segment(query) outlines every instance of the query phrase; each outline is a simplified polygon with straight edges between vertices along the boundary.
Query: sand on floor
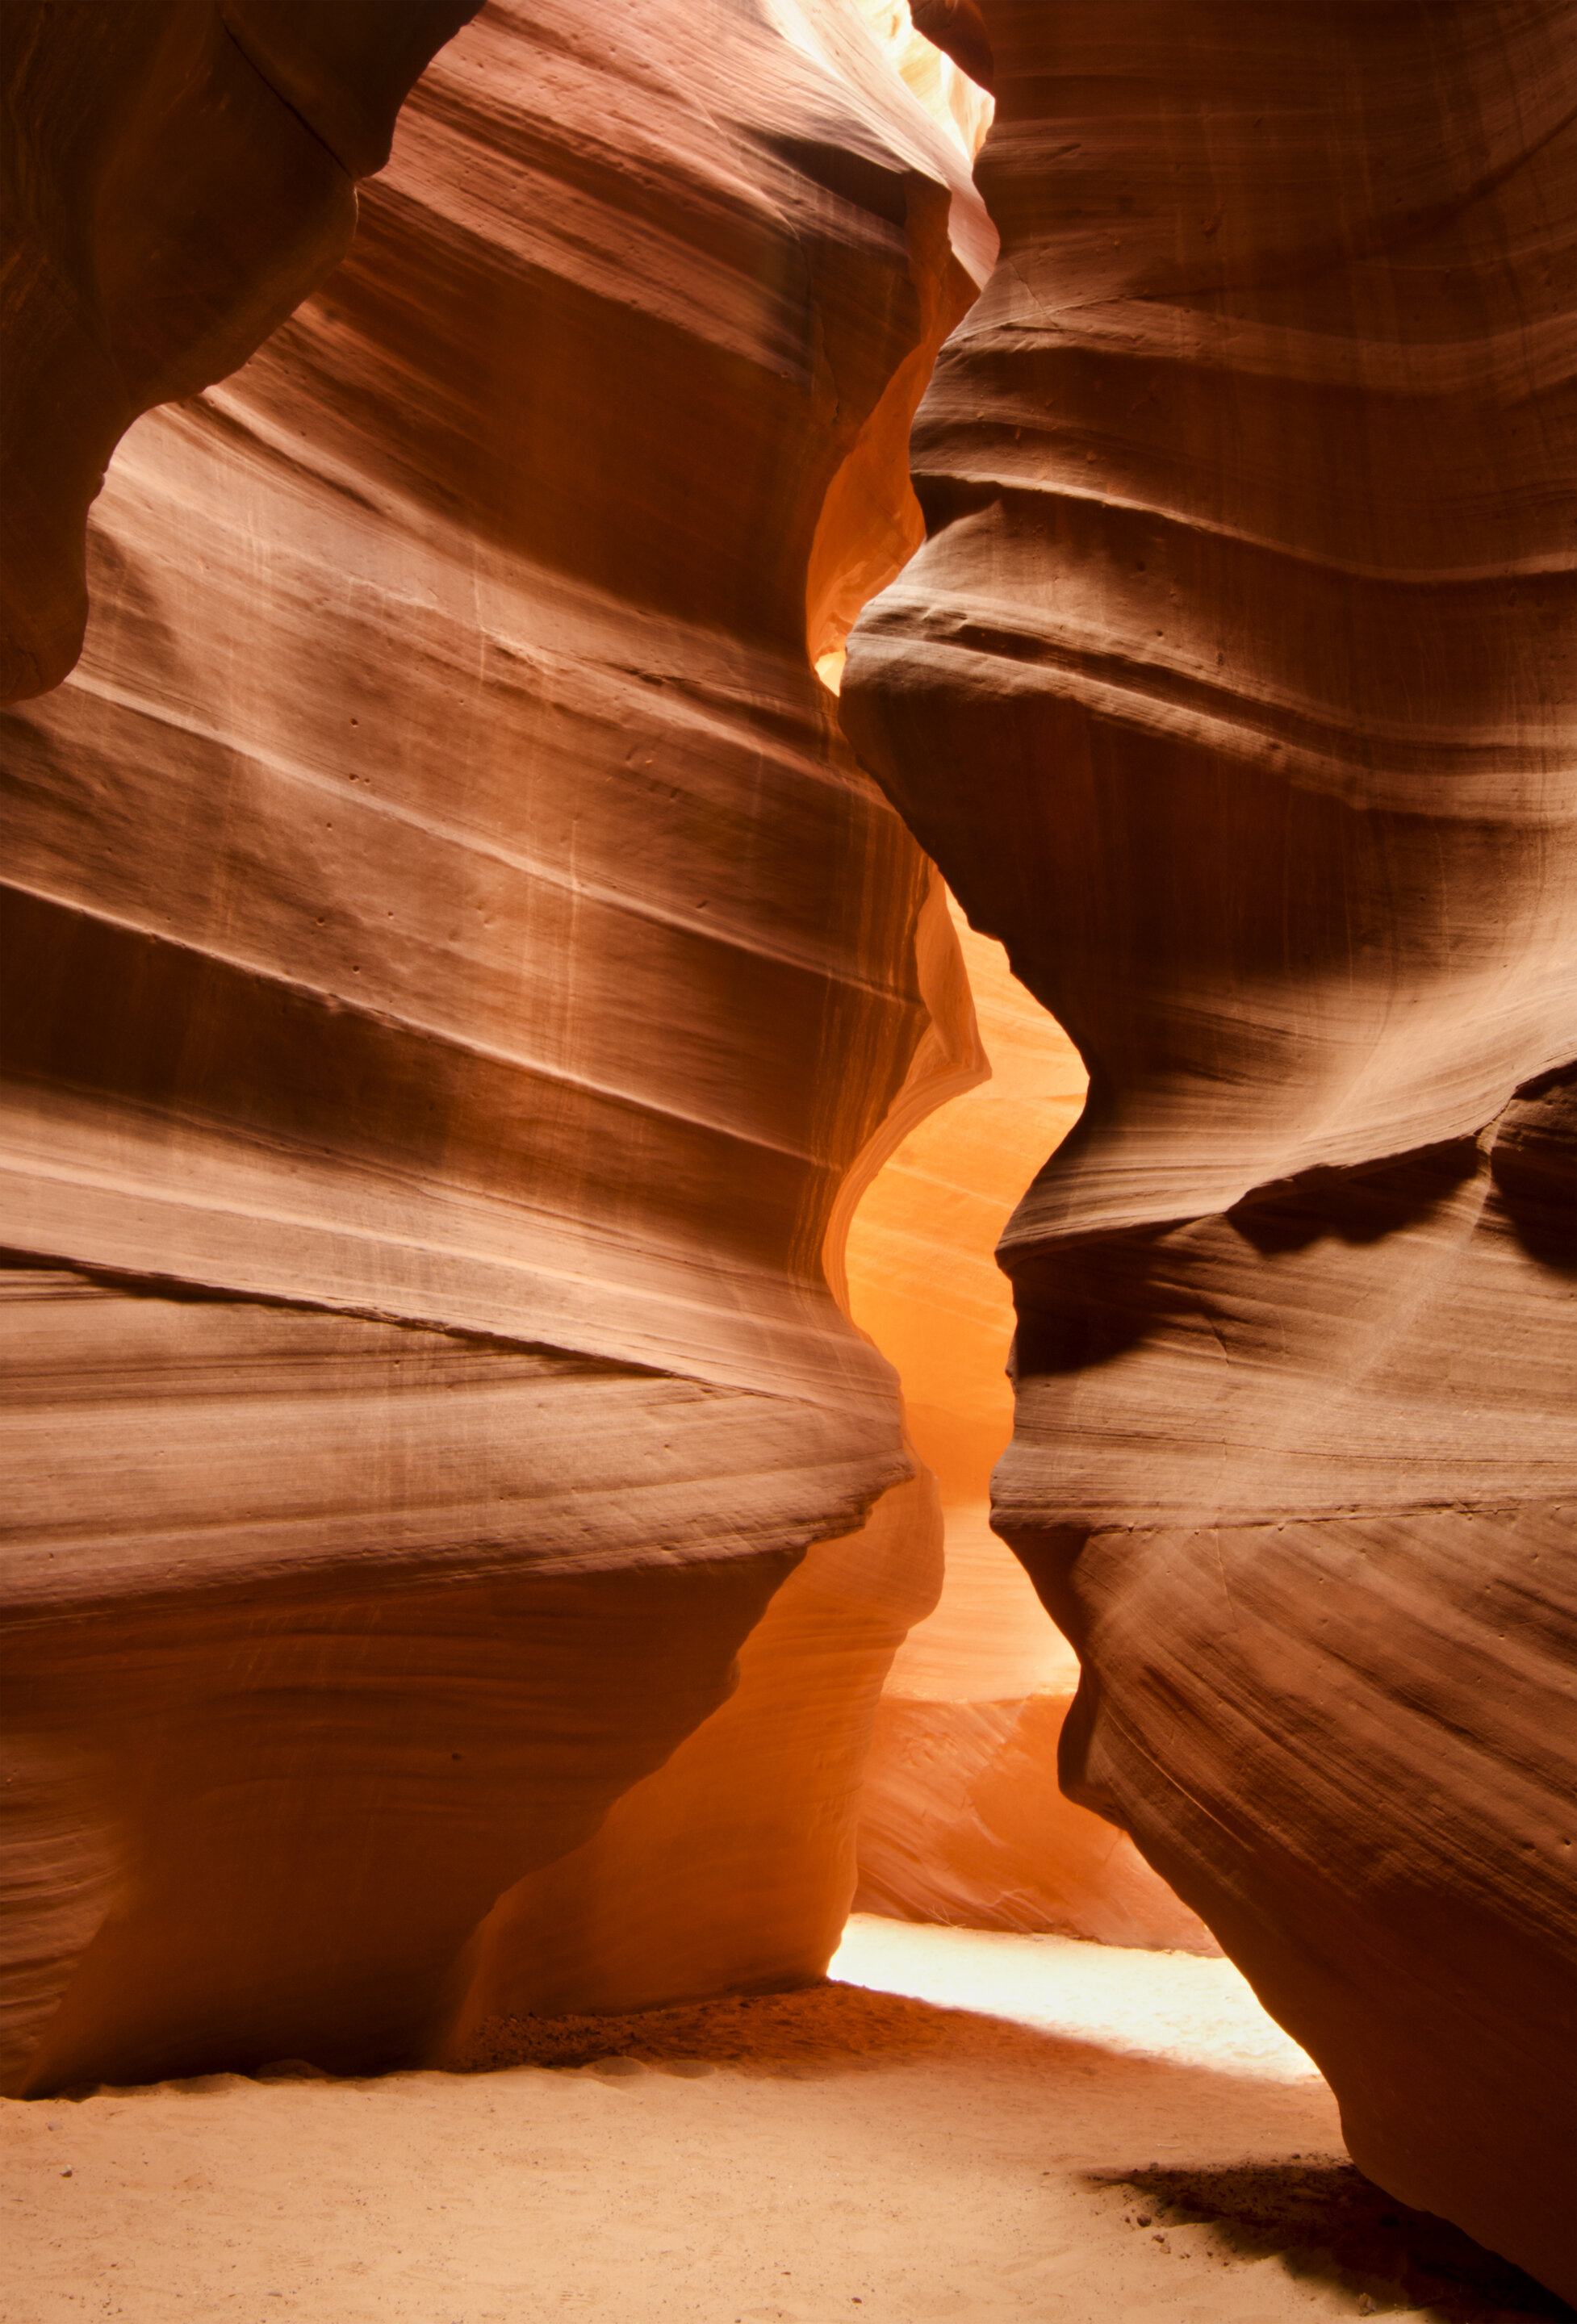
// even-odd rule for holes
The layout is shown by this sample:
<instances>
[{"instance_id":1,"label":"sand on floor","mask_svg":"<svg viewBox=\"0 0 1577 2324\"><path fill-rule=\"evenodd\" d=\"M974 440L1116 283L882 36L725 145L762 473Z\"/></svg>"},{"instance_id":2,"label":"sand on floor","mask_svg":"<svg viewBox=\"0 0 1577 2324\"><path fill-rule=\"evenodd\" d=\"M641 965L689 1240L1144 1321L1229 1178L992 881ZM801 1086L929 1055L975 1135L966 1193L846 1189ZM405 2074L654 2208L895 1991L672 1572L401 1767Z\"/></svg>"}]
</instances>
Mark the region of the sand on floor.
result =
<instances>
[{"instance_id":1,"label":"sand on floor","mask_svg":"<svg viewBox=\"0 0 1577 2324\"><path fill-rule=\"evenodd\" d=\"M5 2324L118 2316L143 2324L916 2324L1021 2319L1054 2324L1280 2324L1281 2319L1407 2312L1464 2324L1570 2311L1451 2229L1393 2205L1346 2163L1332 2094L1225 1961L858 1919L822 1987L598 2022L496 2021L487 2034L496 2056L552 2060L352 2080L315 2078L305 2065L0 2107L8 2219L0 2275Z\"/></svg>"}]
</instances>

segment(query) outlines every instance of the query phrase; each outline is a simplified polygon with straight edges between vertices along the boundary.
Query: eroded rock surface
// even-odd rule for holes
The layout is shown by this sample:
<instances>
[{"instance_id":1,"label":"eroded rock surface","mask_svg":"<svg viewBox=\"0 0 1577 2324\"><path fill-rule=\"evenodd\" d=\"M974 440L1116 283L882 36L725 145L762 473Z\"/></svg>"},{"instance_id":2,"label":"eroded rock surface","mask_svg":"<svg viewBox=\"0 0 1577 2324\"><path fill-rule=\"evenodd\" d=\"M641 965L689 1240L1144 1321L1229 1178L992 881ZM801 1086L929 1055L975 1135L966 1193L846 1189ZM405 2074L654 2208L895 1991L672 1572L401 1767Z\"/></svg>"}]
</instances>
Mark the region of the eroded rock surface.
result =
<instances>
[{"instance_id":1,"label":"eroded rock surface","mask_svg":"<svg viewBox=\"0 0 1577 2324\"><path fill-rule=\"evenodd\" d=\"M385 164L399 106L430 57L475 10L479 0L346 0L309 9L281 0L180 0L180 5L124 5L124 0L8 0L0 100L5 135L0 176L5 263L0 306L5 345L0 480L5 566L0 591L0 702L35 696L56 686L78 659L88 610L84 567L86 516L119 438L141 411L196 391L232 372L345 254L357 218L355 182Z\"/></svg>"},{"instance_id":2,"label":"eroded rock surface","mask_svg":"<svg viewBox=\"0 0 1577 2324\"><path fill-rule=\"evenodd\" d=\"M93 512L90 637L70 682L7 720L10 1038L3 1150L14 1404L9 1718L28 1807L8 1825L20 1889L9 2089L304 2056L343 2067L413 2054L452 2014L495 1899L570 1852L729 1695L736 1653L807 1545L853 1533L890 1488L913 1498L892 1374L838 1309L823 1263L845 1185L948 1049L915 949L930 868L842 742L812 664L918 533L901 449L936 345L973 298L991 244L962 153L841 11L716 10L703 44L646 0L595 13L498 1L444 50L410 101L347 263L235 379L135 427ZM846 1642L784 1616L803 1697L823 1699L818 1751L781 1769L785 1814L820 1766L841 1832L784 1954L793 1975L820 1969L853 1882L850 1771L891 1645L936 1583L849 1551L863 1626L844 1690L811 1666ZM324 137L289 11L244 11L257 55Z\"/></svg>"},{"instance_id":3,"label":"eroded rock surface","mask_svg":"<svg viewBox=\"0 0 1577 2324\"><path fill-rule=\"evenodd\" d=\"M1208 1932L1137 1853L1131 1840L1059 1792L1057 1743L1077 1678L1077 1660L990 1525L990 1475L1012 1431L1012 1397L1005 1369L1014 1323L1010 1291L991 1251L1028 1176L1077 1120L1086 1083L1082 1062L1068 1038L1009 972L1001 946L970 929L954 908L988 1077L920 1120L862 1194L849 1231L845 1258L851 1314L899 1369L911 1441L939 1484L946 1567L939 1600L899 1646L878 1709L862 1793L857 1909L986 1928L1060 1932L1116 1943L1215 1950Z\"/></svg>"},{"instance_id":4,"label":"eroded rock surface","mask_svg":"<svg viewBox=\"0 0 1577 2324\"><path fill-rule=\"evenodd\" d=\"M1122 1822L1331 2077L1361 2169L1570 2290L1571 2058L1574 1175L1568 1071L1577 1043L1577 867L1571 781L1569 506L1572 50L1558 7L1040 7L986 5L999 111L977 173L1004 243L989 291L944 355L915 438L927 546L853 632L844 687L844 724L967 909L1078 1042L1092 1076L1085 1117L1022 1201L1001 1244L1018 1303L1016 1435L996 1478L996 1518L1080 1652L1084 1674L1062 1752L1072 1795Z\"/></svg>"}]
</instances>

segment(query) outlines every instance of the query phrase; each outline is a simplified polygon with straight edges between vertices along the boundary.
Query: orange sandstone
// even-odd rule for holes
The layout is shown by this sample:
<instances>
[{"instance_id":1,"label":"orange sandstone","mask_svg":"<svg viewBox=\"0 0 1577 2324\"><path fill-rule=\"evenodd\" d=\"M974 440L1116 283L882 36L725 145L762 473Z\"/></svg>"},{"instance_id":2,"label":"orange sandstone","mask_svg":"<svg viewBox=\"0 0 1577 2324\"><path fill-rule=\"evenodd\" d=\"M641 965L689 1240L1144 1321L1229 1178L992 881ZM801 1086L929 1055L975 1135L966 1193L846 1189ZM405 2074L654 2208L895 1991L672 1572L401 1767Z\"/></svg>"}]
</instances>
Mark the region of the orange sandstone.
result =
<instances>
[{"instance_id":1,"label":"orange sandstone","mask_svg":"<svg viewBox=\"0 0 1577 2324\"><path fill-rule=\"evenodd\" d=\"M864 1193L850 1231L846 1259L853 1315L899 1368L911 1440L940 1483L946 1559L940 1602L900 1645L878 1711L862 1797L858 1908L911 1918L1020 1930L1056 1930L1115 1942L1215 1950L1208 1932L1140 1858L1129 1837L1062 1795L1056 1775L1058 1739L1077 1678L1077 1661L990 1523L990 1474L1012 1430L1012 1397L1006 1369L1013 1321L1010 1288L992 1254L1023 1185L1077 1119L1086 1083L1081 1059L1065 1035L1009 973L1001 946L973 931L953 908L990 1077L921 1120Z\"/></svg>"}]
</instances>

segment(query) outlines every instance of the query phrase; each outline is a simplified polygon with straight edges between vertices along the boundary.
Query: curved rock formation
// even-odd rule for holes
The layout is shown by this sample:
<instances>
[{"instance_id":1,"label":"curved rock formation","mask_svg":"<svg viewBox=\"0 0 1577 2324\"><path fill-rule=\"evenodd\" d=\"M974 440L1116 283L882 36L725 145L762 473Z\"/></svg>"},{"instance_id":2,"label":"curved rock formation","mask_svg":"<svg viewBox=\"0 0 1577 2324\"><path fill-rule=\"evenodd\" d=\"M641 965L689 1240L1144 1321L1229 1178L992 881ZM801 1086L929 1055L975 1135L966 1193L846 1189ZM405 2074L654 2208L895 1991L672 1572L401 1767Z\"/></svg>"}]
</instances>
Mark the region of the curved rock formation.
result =
<instances>
[{"instance_id":1,"label":"curved rock formation","mask_svg":"<svg viewBox=\"0 0 1577 2324\"><path fill-rule=\"evenodd\" d=\"M1072 1795L1124 1823L1332 2079L1356 2161L1387 2186L1570 2288L1572 1560L1572 1160L1565 1072L1577 1048L1577 852L1568 779L1570 582L1568 340L1573 58L1563 11L1544 0L1433 8L1074 5L991 0L999 113L977 173L1004 243L989 291L944 355L914 442L928 544L853 634L844 724L966 908L1077 1041L1092 1076L1085 1117L1023 1199L1001 1246L1018 1305L1016 1437L997 1475L996 1519L1080 1652L1084 1674L1062 1751Z\"/></svg>"},{"instance_id":2,"label":"curved rock formation","mask_svg":"<svg viewBox=\"0 0 1577 2324\"><path fill-rule=\"evenodd\" d=\"M1013 1408L1006 1366L1014 1322L1010 1289L991 1252L1028 1176L1078 1120L1087 1078L1074 1044L1010 973L1001 946L973 931L951 904L979 1045L975 1083L909 1125L904 1141L861 1192L848 1231L844 1261L853 1318L892 1360L903 1382L907 1421L917 1449L936 1476L954 1535L985 1545L1009 1587L1035 1603L988 1528L991 1473L1011 1434ZM1066 1657L1066 1647L1038 1619L1037 1651ZM987 1652L993 1667L1001 1664L1005 1638L997 1622Z\"/></svg>"},{"instance_id":3,"label":"curved rock formation","mask_svg":"<svg viewBox=\"0 0 1577 2324\"><path fill-rule=\"evenodd\" d=\"M0 234L5 252L0 312L5 353L0 408L0 490L5 560L0 592L0 702L35 696L57 686L78 657L88 610L84 561L87 513L117 442L139 412L200 390L235 369L346 254L356 221L355 181L385 165L398 109L431 56L475 11L480 0L350 0L309 10L282 0L182 0L180 5L125 5L123 0L8 0L0 89Z\"/></svg>"},{"instance_id":4,"label":"curved rock formation","mask_svg":"<svg viewBox=\"0 0 1577 2324\"><path fill-rule=\"evenodd\" d=\"M454 2005L477 1927L506 1888L569 1852L729 1694L736 1651L807 1544L852 1532L889 1487L913 1498L891 1372L840 1314L822 1265L828 1225L940 1053L914 951L930 869L842 742L809 662L915 531L900 447L936 345L972 299L991 244L964 159L841 11L718 10L701 49L646 0L596 12L495 0L421 79L346 264L235 379L133 429L93 514L90 636L70 682L6 721L11 1018L1 1157L14 1361L8 1721L27 1811L7 1821L17 1885L8 2089L302 2055L341 2066L412 2054ZM849 1553L865 1631L834 1732L860 1735L890 1644L931 1586ZM848 1769L825 1777L846 1829L790 1961L807 1975L853 1882ZM289 44L293 12L253 10L257 57L310 118L318 83ZM794 1645L806 1692L830 1642L824 1611Z\"/></svg>"},{"instance_id":5,"label":"curved rock formation","mask_svg":"<svg viewBox=\"0 0 1577 2324\"><path fill-rule=\"evenodd\" d=\"M888 1492L861 1531L815 1545L779 1591L740 1650L737 1689L652 1775L623 1794L589 1841L521 1881L500 1897L462 1963L456 2012L434 2047L439 2060L466 2057L491 2017L613 2014L717 1994L794 1988L821 1978L839 1941L854 1889L862 1783L878 1699L895 1646L936 1601L942 1536L934 1481L923 1473Z\"/></svg>"},{"instance_id":6,"label":"curved rock formation","mask_svg":"<svg viewBox=\"0 0 1577 2324\"><path fill-rule=\"evenodd\" d=\"M804 1984L824 1975L854 1896L864 1775L878 1700L899 1642L934 1609L943 1580L943 1515L936 1477L922 1466L913 1479L887 1491L860 1531L816 1544L778 1592L740 1652L736 1689L660 1767L620 1798L591 1839L562 1859L527 1875L500 1898L455 1971L449 2012L432 2038L431 2055L443 2061L472 2054L490 2019L530 2015L613 2013L724 1991L757 1991ZM844 1176L828 1219L822 1256L827 1281L845 1313L851 1306L845 1247L861 1197L916 1122L982 1076L982 1064L966 977L942 883L933 870L914 930L914 970L927 1017L904 1082L874 1135Z\"/></svg>"}]
</instances>

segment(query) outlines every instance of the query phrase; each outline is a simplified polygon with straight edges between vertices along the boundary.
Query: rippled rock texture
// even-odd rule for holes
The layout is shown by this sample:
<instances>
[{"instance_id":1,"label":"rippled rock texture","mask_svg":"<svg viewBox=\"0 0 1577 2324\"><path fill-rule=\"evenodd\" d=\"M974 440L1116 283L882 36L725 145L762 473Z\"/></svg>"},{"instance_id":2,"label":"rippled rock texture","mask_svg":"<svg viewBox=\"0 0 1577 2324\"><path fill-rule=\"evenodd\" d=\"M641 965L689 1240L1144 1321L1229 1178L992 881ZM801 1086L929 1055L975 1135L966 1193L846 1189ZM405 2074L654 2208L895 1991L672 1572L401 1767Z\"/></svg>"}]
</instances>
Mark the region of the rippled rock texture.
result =
<instances>
[{"instance_id":1,"label":"rippled rock texture","mask_svg":"<svg viewBox=\"0 0 1577 2324\"><path fill-rule=\"evenodd\" d=\"M351 257L239 374L133 429L92 514L88 645L70 681L7 720L9 1016L4 1143L10 1407L11 2089L303 2056L342 2067L420 2053L464 2007L472 1976L516 2005L553 1982L511 1954L522 1880L575 1851L730 1696L737 1652L808 1545L826 1544L745 1662L782 1821L824 1825L792 1930L752 1925L725 1854L659 1791L669 1885L735 1914L706 1972L720 1984L817 1974L853 1886L854 1772L886 1656L936 1591L934 1508L896 1559L889 1494L917 1503L891 1371L845 1320L825 1279L856 1187L952 1056L945 968L918 944L933 875L842 739L813 667L920 534L902 448L936 345L972 300L992 244L959 143L926 115L854 17L736 5L712 11L704 43L650 0L595 11L495 0L440 53L401 115L392 166L365 189ZM290 12L225 8L180 88L195 155L180 201L274 247L266 189L230 180L241 85L268 143ZM188 147L120 132L113 41L102 62L51 52L40 135L107 139L119 157L94 218L158 215ZM570 2006L629 2002L583 1896ZM250 336L272 319L249 242L226 258ZM50 509L58 549L106 452L102 435ZM690 1982L641 1959L641 2002ZM196 383L151 370L130 403ZM818 1704L796 1739L784 1702Z\"/></svg>"},{"instance_id":2,"label":"rippled rock texture","mask_svg":"<svg viewBox=\"0 0 1577 2324\"><path fill-rule=\"evenodd\" d=\"M355 182L386 163L398 108L430 57L475 10L479 0L346 0L309 10L286 0L8 0L0 82L0 212L5 254L0 297L6 354L0 390L0 512L5 558L0 589L0 701L33 696L59 684L79 653L88 608L84 566L86 516L119 438L141 411L195 392L234 370L346 254L357 218Z\"/></svg>"},{"instance_id":3,"label":"rippled rock texture","mask_svg":"<svg viewBox=\"0 0 1577 2324\"><path fill-rule=\"evenodd\" d=\"M915 437L927 546L855 629L844 678L844 724L966 908L1077 1041L1092 1076L1085 1117L1022 1200L1001 1246L1018 1303L1016 1434L996 1477L995 1518L1081 1654L1084 1674L1062 1760L1073 1796L1123 1823L1332 2078L1360 2167L1568 2289L1572 1886L1573 1154L1577 889L1570 779L1569 324L1573 50L1556 6L1034 5L987 5L1000 109L977 175L1004 242L990 290L944 354Z\"/></svg>"}]
</instances>

